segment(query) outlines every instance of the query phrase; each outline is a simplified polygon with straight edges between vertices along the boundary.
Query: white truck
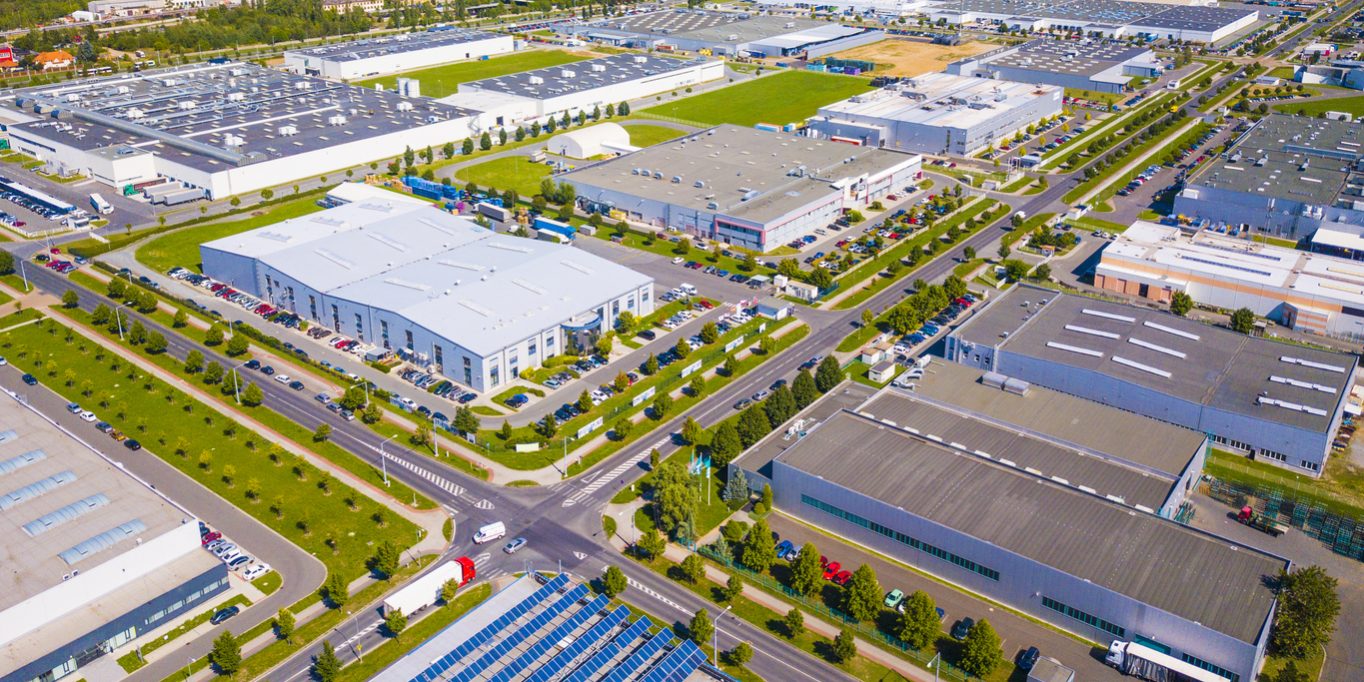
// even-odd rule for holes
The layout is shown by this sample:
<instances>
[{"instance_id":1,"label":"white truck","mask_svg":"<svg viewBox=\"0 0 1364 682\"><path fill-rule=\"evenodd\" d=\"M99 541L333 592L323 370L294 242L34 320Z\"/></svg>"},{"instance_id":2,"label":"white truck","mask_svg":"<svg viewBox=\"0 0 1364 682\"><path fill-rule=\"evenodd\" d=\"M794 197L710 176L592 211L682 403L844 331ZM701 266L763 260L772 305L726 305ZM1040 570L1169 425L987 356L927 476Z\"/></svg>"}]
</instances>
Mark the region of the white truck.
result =
<instances>
[{"instance_id":1,"label":"white truck","mask_svg":"<svg viewBox=\"0 0 1364 682\"><path fill-rule=\"evenodd\" d=\"M471 581L476 575L474 564L468 557L460 557L437 567L391 595L385 598L383 604L383 611L385 615L399 609L404 615L410 615L437 602L440 597L441 591L446 582L454 579L461 588Z\"/></svg>"},{"instance_id":2,"label":"white truck","mask_svg":"<svg viewBox=\"0 0 1364 682\"><path fill-rule=\"evenodd\" d=\"M1226 678L1136 642L1127 642L1115 639L1110 646L1104 661L1126 675L1153 682L1227 682Z\"/></svg>"},{"instance_id":3,"label":"white truck","mask_svg":"<svg viewBox=\"0 0 1364 682\"><path fill-rule=\"evenodd\" d=\"M112 213L113 209L112 205L107 202L99 193L91 193L89 197L92 208L98 213L103 215Z\"/></svg>"}]
</instances>

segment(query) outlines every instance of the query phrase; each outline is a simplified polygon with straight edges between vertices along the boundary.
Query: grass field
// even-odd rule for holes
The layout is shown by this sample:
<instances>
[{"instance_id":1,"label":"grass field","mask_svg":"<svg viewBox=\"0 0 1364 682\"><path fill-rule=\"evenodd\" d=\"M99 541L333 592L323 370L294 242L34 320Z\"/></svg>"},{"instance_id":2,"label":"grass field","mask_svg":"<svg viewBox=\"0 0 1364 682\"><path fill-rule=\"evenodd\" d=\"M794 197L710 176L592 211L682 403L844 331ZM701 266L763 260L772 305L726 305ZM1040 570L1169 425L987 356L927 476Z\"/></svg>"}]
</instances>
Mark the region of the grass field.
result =
<instances>
[{"instance_id":1,"label":"grass field","mask_svg":"<svg viewBox=\"0 0 1364 682\"><path fill-rule=\"evenodd\" d=\"M971 41L955 46L938 45L930 43L896 39L888 39L831 55L836 58L871 61L877 64L876 73L895 76L917 76L925 73L939 71L949 63L990 50L997 46L982 42Z\"/></svg>"},{"instance_id":2,"label":"grass field","mask_svg":"<svg viewBox=\"0 0 1364 682\"><path fill-rule=\"evenodd\" d=\"M1276 111L1292 114L1296 114L1301 111L1310 116L1315 116L1320 113L1330 111L1344 112L1359 117L1364 115L1364 96L1354 96L1312 101L1293 101L1273 106Z\"/></svg>"},{"instance_id":3,"label":"grass field","mask_svg":"<svg viewBox=\"0 0 1364 682\"><path fill-rule=\"evenodd\" d=\"M527 156L514 155L491 160L458 170L455 175L461 182L473 182L483 188L493 187L501 191L514 188L522 197L529 197L539 193L542 180L551 175L551 168L543 163L532 163Z\"/></svg>"},{"instance_id":4,"label":"grass field","mask_svg":"<svg viewBox=\"0 0 1364 682\"><path fill-rule=\"evenodd\" d=\"M805 71L788 71L649 108L647 113L707 124L730 123L747 127L761 122L778 125L801 121L815 114L817 108L872 89L869 79Z\"/></svg>"},{"instance_id":5,"label":"grass field","mask_svg":"<svg viewBox=\"0 0 1364 682\"><path fill-rule=\"evenodd\" d=\"M316 196L312 196L282 203L260 212L254 212L247 217L179 229L157 237L136 249L136 259L159 272L163 272L176 265L201 272L199 245L205 242L229 236L291 218L322 210L316 203Z\"/></svg>"},{"instance_id":6,"label":"grass field","mask_svg":"<svg viewBox=\"0 0 1364 682\"><path fill-rule=\"evenodd\" d=\"M483 60L467 61L454 63L356 82L359 86L372 88L376 84L381 84L387 89L395 88L398 76L418 79L422 96L434 98L444 97L457 92L459 84L524 71L554 66L583 60L591 56L556 50L545 49L519 52Z\"/></svg>"},{"instance_id":7,"label":"grass field","mask_svg":"<svg viewBox=\"0 0 1364 682\"><path fill-rule=\"evenodd\" d=\"M639 147L648 147L680 137L686 134L685 132L674 128L648 124L633 124L633 125L624 126L630 138L630 144Z\"/></svg>"}]
</instances>

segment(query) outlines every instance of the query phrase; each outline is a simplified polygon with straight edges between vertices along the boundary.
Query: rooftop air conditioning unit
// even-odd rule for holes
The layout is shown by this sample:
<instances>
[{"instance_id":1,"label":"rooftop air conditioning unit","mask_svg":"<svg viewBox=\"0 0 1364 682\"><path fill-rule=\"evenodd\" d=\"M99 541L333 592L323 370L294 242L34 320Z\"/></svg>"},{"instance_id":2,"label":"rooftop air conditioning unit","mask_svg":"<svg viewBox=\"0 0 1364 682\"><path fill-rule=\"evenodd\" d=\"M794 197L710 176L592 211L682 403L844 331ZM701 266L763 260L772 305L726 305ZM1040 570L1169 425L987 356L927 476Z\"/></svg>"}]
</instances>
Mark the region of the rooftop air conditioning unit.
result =
<instances>
[{"instance_id":1,"label":"rooftop air conditioning unit","mask_svg":"<svg viewBox=\"0 0 1364 682\"><path fill-rule=\"evenodd\" d=\"M245 94L241 92L232 92L227 94L227 100L232 102L243 101L245 97Z\"/></svg>"},{"instance_id":2,"label":"rooftop air conditioning unit","mask_svg":"<svg viewBox=\"0 0 1364 682\"><path fill-rule=\"evenodd\" d=\"M414 110L414 106L411 102L405 101L400 101L395 105L397 110L403 112L409 112Z\"/></svg>"},{"instance_id":3,"label":"rooftop air conditioning unit","mask_svg":"<svg viewBox=\"0 0 1364 682\"><path fill-rule=\"evenodd\" d=\"M640 64L644 64L648 62L648 58L642 55L638 55L633 58L634 63Z\"/></svg>"},{"instance_id":4,"label":"rooftop air conditioning unit","mask_svg":"<svg viewBox=\"0 0 1364 682\"><path fill-rule=\"evenodd\" d=\"M671 183L677 184L681 182L681 176L673 176L671 181L673 182Z\"/></svg>"},{"instance_id":5,"label":"rooftop air conditioning unit","mask_svg":"<svg viewBox=\"0 0 1364 682\"><path fill-rule=\"evenodd\" d=\"M232 134L228 134L224 136L224 145L228 147L238 147L244 144L244 138L238 135Z\"/></svg>"},{"instance_id":6,"label":"rooftop air conditioning unit","mask_svg":"<svg viewBox=\"0 0 1364 682\"><path fill-rule=\"evenodd\" d=\"M282 137L286 137L296 135L298 134L298 130L296 126L290 125L282 126L277 129L277 134Z\"/></svg>"},{"instance_id":7,"label":"rooftop air conditioning unit","mask_svg":"<svg viewBox=\"0 0 1364 682\"><path fill-rule=\"evenodd\" d=\"M339 126L343 125L347 122L347 118L343 115L337 114L328 117L327 120L328 125L335 126Z\"/></svg>"},{"instance_id":8,"label":"rooftop air conditioning unit","mask_svg":"<svg viewBox=\"0 0 1364 682\"><path fill-rule=\"evenodd\" d=\"M304 91L309 90L311 86L311 82L307 81L297 81L294 86L296 90Z\"/></svg>"},{"instance_id":9,"label":"rooftop air conditioning unit","mask_svg":"<svg viewBox=\"0 0 1364 682\"><path fill-rule=\"evenodd\" d=\"M591 64L591 70L595 72L603 72L607 69L604 64Z\"/></svg>"},{"instance_id":10,"label":"rooftop air conditioning unit","mask_svg":"<svg viewBox=\"0 0 1364 682\"><path fill-rule=\"evenodd\" d=\"M543 77L537 76L528 76L528 82L533 85L538 85L544 83Z\"/></svg>"},{"instance_id":11,"label":"rooftop air conditioning unit","mask_svg":"<svg viewBox=\"0 0 1364 682\"><path fill-rule=\"evenodd\" d=\"M572 78L576 77L576 71L569 69L563 69L559 72L562 78Z\"/></svg>"},{"instance_id":12,"label":"rooftop air conditioning unit","mask_svg":"<svg viewBox=\"0 0 1364 682\"><path fill-rule=\"evenodd\" d=\"M694 182L694 187L697 188L704 188L705 184L703 180L697 180L695 181Z\"/></svg>"},{"instance_id":13,"label":"rooftop air conditioning unit","mask_svg":"<svg viewBox=\"0 0 1364 682\"><path fill-rule=\"evenodd\" d=\"M192 110L197 107L196 102L190 100L179 102L178 108L182 110Z\"/></svg>"}]
</instances>

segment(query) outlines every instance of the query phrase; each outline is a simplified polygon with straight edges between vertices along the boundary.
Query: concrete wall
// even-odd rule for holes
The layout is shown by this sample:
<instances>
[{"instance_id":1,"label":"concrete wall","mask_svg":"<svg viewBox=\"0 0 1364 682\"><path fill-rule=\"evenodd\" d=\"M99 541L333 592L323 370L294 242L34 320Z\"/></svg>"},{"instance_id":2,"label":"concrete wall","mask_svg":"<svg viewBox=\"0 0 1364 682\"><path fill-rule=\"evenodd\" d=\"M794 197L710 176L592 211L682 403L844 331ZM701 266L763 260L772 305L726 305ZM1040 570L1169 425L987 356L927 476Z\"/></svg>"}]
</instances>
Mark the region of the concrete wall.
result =
<instances>
[{"instance_id":1,"label":"concrete wall","mask_svg":"<svg viewBox=\"0 0 1364 682\"><path fill-rule=\"evenodd\" d=\"M840 537L862 544L977 593L1103 645L1116 639L1142 635L1170 646L1176 656L1184 652L1238 673L1245 682L1252 680L1263 653L1265 636L1256 645L1240 641L1081 578L1073 576L848 489L797 470L778 460L772 463L776 507ZM997 581L802 502L804 494L999 572ZM1124 628L1121 637L1043 606L1043 595Z\"/></svg>"}]
</instances>

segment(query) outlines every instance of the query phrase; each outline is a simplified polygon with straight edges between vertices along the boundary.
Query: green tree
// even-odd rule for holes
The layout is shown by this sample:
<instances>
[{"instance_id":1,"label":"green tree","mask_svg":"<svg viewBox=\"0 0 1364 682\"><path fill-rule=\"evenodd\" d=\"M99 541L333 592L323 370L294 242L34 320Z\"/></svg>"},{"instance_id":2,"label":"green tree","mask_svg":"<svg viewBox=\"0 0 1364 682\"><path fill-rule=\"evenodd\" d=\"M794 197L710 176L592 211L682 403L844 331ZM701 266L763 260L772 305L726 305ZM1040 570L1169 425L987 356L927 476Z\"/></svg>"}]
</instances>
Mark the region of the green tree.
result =
<instances>
[{"instance_id":1,"label":"green tree","mask_svg":"<svg viewBox=\"0 0 1364 682\"><path fill-rule=\"evenodd\" d=\"M782 619L783 628L789 638L794 638L802 634L804 630L803 613L798 608L792 607Z\"/></svg>"},{"instance_id":2,"label":"green tree","mask_svg":"<svg viewBox=\"0 0 1364 682\"><path fill-rule=\"evenodd\" d=\"M178 309L173 317L172 324L173 328L184 328L188 323L188 314L182 309Z\"/></svg>"},{"instance_id":3,"label":"green tree","mask_svg":"<svg viewBox=\"0 0 1364 682\"><path fill-rule=\"evenodd\" d=\"M440 595L441 602L446 605L452 604L457 595L460 584L454 579L449 579L442 584Z\"/></svg>"},{"instance_id":4,"label":"green tree","mask_svg":"<svg viewBox=\"0 0 1364 682\"><path fill-rule=\"evenodd\" d=\"M766 508L770 510L773 506L774 502L774 495L770 484L764 483L761 493L761 502L764 506Z\"/></svg>"},{"instance_id":5,"label":"green tree","mask_svg":"<svg viewBox=\"0 0 1364 682\"><path fill-rule=\"evenodd\" d=\"M1318 651L1330 641L1340 609L1340 601L1337 591L1337 580L1326 573L1322 567L1314 565L1287 572L1280 572L1277 583L1279 606L1271 635L1271 644L1277 653L1301 659Z\"/></svg>"},{"instance_id":6,"label":"green tree","mask_svg":"<svg viewBox=\"0 0 1364 682\"><path fill-rule=\"evenodd\" d=\"M505 420L500 428L499 435L503 441L509 441L513 435L513 429L507 420Z\"/></svg>"},{"instance_id":7,"label":"green tree","mask_svg":"<svg viewBox=\"0 0 1364 682\"><path fill-rule=\"evenodd\" d=\"M721 589L720 600L726 602L732 602L740 596L743 592L743 581L736 575L730 575L726 582L725 586Z\"/></svg>"},{"instance_id":8,"label":"green tree","mask_svg":"<svg viewBox=\"0 0 1364 682\"><path fill-rule=\"evenodd\" d=\"M883 594L874 570L869 565L863 564L853 574L846 588L844 599L844 611L853 619L859 621L865 621L873 619L880 610Z\"/></svg>"},{"instance_id":9,"label":"green tree","mask_svg":"<svg viewBox=\"0 0 1364 682\"><path fill-rule=\"evenodd\" d=\"M725 656L731 664L738 666L742 666L751 661L753 657L753 651L751 646L746 642L739 642L736 646L727 652Z\"/></svg>"},{"instance_id":10,"label":"green tree","mask_svg":"<svg viewBox=\"0 0 1364 682\"><path fill-rule=\"evenodd\" d=\"M684 422L681 431L681 436L684 442L689 445L696 445L700 437L704 430L698 422L693 418L688 416Z\"/></svg>"},{"instance_id":11,"label":"green tree","mask_svg":"<svg viewBox=\"0 0 1364 682\"><path fill-rule=\"evenodd\" d=\"M607 567L602 577L601 581L603 593L610 598L614 598L625 591L628 583L625 574L617 567L613 565Z\"/></svg>"},{"instance_id":12,"label":"green tree","mask_svg":"<svg viewBox=\"0 0 1364 682\"><path fill-rule=\"evenodd\" d=\"M986 619L982 618L969 629L963 641L958 666L967 672L979 677L986 677L1004 662L1001 639Z\"/></svg>"},{"instance_id":13,"label":"green tree","mask_svg":"<svg viewBox=\"0 0 1364 682\"><path fill-rule=\"evenodd\" d=\"M614 423L611 430L615 435L618 440L624 440L628 438L634 427L634 424L628 416L621 418Z\"/></svg>"},{"instance_id":14,"label":"green tree","mask_svg":"<svg viewBox=\"0 0 1364 682\"><path fill-rule=\"evenodd\" d=\"M1178 291L1173 294L1170 301L1169 308L1170 312L1181 317L1186 315L1193 308L1193 300L1189 294L1182 291Z\"/></svg>"},{"instance_id":15,"label":"green tree","mask_svg":"<svg viewBox=\"0 0 1364 682\"><path fill-rule=\"evenodd\" d=\"M333 571L328 574L328 576L321 589L323 595L332 606L339 608L345 605L349 598L349 589L348 582L345 577L341 573Z\"/></svg>"},{"instance_id":16,"label":"green tree","mask_svg":"<svg viewBox=\"0 0 1364 682\"><path fill-rule=\"evenodd\" d=\"M1233 312L1230 319L1230 323L1233 330L1243 334L1250 334L1254 327L1256 318L1254 312L1247 308L1243 307Z\"/></svg>"},{"instance_id":17,"label":"green tree","mask_svg":"<svg viewBox=\"0 0 1364 682\"><path fill-rule=\"evenodd\" d=\"M212 346L216 346L223 343L225 335L221 326L215 324L208 329L205 333L205 345Z\"/></svg>"},{"instance_id":18,"label":"green tree","mask_svg":"<svg viewBox=\"0 0 1364 682\"><path fill-rule=\"evenodd\" d=\"M332 682L340 676L342 665L330 641L323 639L323 651L315 658L311 668L312 675L320 682Z\"/></svg>"},{"instance_id":19,"label":"green tree","mask_svg":"<svg viewBox=\"0 0 1364 682\"><path fill-rule=\"evenodd\" d=\"M839 633L835 639L833 645L833 654L835 659L840 662L846 662L856 657L857 648L852 630L845 626Z\"/></svg>"},{"instance_id":20,"label":"green tree","mask_svg":"<svg viewBox=\"0 0 1364 682\"><path fill-rule=\"evenodd\" d=\"M643 365L643 372L647 375L653 375L657 373L659 368L659 364L655 355L651 353L646 359Z\"/></svg>"},{"instance_id":21,"label":"green tree","mask_svg":"<svg viewBox=\"0 0 1364 682\"><path fill-rule=\"evenodd\" d=\"M789 387L785 383L773 391L764 402L764 411L772 428L785 422L795 415L797 411L796 402Z\"/></svg>"},{"instance_id":22,"label":"green tree","mask_svg":"<svg viewBox=\"0 0 1364 682\"><path fill-rule=\"evenodd\" d=\"M656 396L651 408L653 419L660 420L671 411L673 404L673 398L667 393L661 393Z\"/></svg>"},{"instance_id":23,"label":"green tree","mask_svg":"<svg viewBox=\"0 0 1364 682\"><path fill-rule=\"evenodd\" d=\"M74 289L69 289L63 293L61 299L63 306L68 309L75 309L79 304L79 297L77 293Z\"/></svg>"},{"instance_id":24,"label":"green tree","mask_svg":"<svg viewBox=\"0 0 1364 682\"><path fill-rule=\"evenodd\" d=\"M826 356L819 364L816 370L815 379L815 383L816 387L821 394L827 392L839 384L843 379L843 372L836 359L831 356Z\"/></svg>"},{"instance_id":25,"label":"green tree","mask_svg":"<svg viewBox=\"0 0 1364 682\"><path fill-rule=\"evenodd\" d=\"M247 383L241 395L242 404L252 407L260 405L263 401L263 391L255 383Z\"/></svg>"},{"instance_id":26,"label":"green tree","mask_svg":"<svg viewBox=\"0 0 1364 682\"><path fill-rule=\"evenodd\" d=\"M695 517L697 512L698 484L696 477L691 475L681 457L676 457L663 462L656 468L652 479L653 499L652 504L659 529L667 533L676 533L685 520Z\"/></svg>"},{"instance_id":27,"label":"green tree","mask_svg":"<svg viewBox=\"0 0 1364 682\"><path fill-rule=\"evenodd\" d=\"M741 467L728 468L728 478L725 486L721 493L721 499L725 501L731 510L738 510L748 501L750 494L746 477ZM712 462L715 456L712 450Z\"/></svg>"},{"instance_id":28,"label":"green tree","mask_svg":"<svg viewBox=\"0 0 1364 682\"><path fill-rule=\"evenodd\" d=\"M766 435L771 429L771 423L766 413L760 405L753 405L740 413L736 428L744 449L750 447Z\"/></svg>"},{"instance_id":29,"label":"green tree","mask_svg":"<svg viewBox=\"0 0 1364 682\"><path fill-rule=\"evenodd\" d=\"M239 333L234 333L228 341L226 348L226 352L229 356L234 357L244 354L249 348L249 340L243 335Z\"/></svg>"},{"instance_id":30,"label":"green tree","mask_svg":"<svg viewBox=\"0 0 1364 682\"><path fill-rule=\"evenodd\" d=\"M288 642L292 642L292 637L296 627L296 619L293 613L287 608L281 608L273 621L273 625L277 638Z\"/></svg>"},{"instance_id":31,"label":"green tree","mask_svg":"<svg viewBox=\"0 0 1364 682\"><path fill-rule=\"evenodd\" d=\"M741 562L748 568L758 573L766 572L776 561L776 552L770 528L764 519L759 519L755 524L744 541L741 552Z\"/></svg>"},{"instance_id":32,"label":"green tree","mask_svg":"<svg viewBox=\"0 0 1364 682\"><path fill-rule=\"evenodd\" d=\"M917 590L905 599L903 612L898 618L896 636L917 650L925 650L935 641L941 632L940 623L936 611L936 605L931 597L923 591Z\"/></svg>"},{"instance_id":33,"label":"green tree","mask_svg":"<svg viewBox=\"0 0 1364 682\"><path fill-rule=\"evenodd\" d=\"M699 333L701 339L704 344L714 344L719 338L720 335L717 324L708 320Z\"/></svg>"},{"instance_id":34,"label":"green tree","mask_svg":"<svg viewBox=\"0 0 1364 682\"><path fill-rule=\"evenodd\" d=\"M704 645L708 644L715 630L714 625L708 612L704 607L695 613L688 626L688 634L690 639L694 642L700 645Z\"/></svg>"},{"instance_id":35,"label":"green tree","mask_svg":"<svg viewBox=\"0 0 1364 682\"><path fill-rule=\"evenodd\" d=\"M636 315L629 311L623 311L617 316L615 329L623 335L632 333L635 327L638 323L638 319Z\"/></svg>"},{"instance_id":36,"label":"green tree","mask_svg":"<svg viewBox=\"0 0 1364 682\"><path fill-rule=\"evenodd\" d=\"M655 529L641 531L640 536L635 546L638 553L644 558L649 559L653 559L661 556L666 546L666 542L662 535Z\"/></svg>"},{"instance_id":37,"label":"green tree","mask_svg":"<svg viewBox=\"0 0 1364 682\"><path fill-rule=\"evenodd\" d=\"M241 667L242 657L240 645L230 631L225 631L214 640L212 648L208 655L208 660L221 674L229 677L235 674Z\"/></svg>"},{"instance_id":38,"label":"green tree","mask_svg":"<svg viewBox=\"0 0 1364 682\"><path fill-rule=\"evenodd\" d=\"M809 596L815 593L822 583L823 571L819 561L819 552L813 543L807 543L802 546L799 555L791 569L790 580L790 587L804 596Z\"/></svg>"},{"instance_id":39,"label":"green tree","mask_svg":"<svg viewBox=\"0 0 1364 682\"><path fill-rule=\"evenodd\" d=\"M704 563L700 556L696 554L690 554L679 564L679 569L688 582L697 583L704 577Z\"/></svg>"},{"instance_id":40,"label":"green tree","mask_svg":"<svg viewBox=\"0 0 1364 682\"><path fill-rule=\"evenodd\" d=\"M220 384L224 380L225 373L222 365L216 362L212 362L205 367L203 373L203 380L205 384L212 385Z\"/></svg>"},{"instance_id":41,"label":"green tree","mask_svg":"<svg viewBox=\"0 0 1364 682\"><path fill-rule=\"evenodd\" d=\"M15 263L13 254L6 251L0 251L0 274L13 274L15 271Z\"/></svg>"},{"instance_id":42,"label":"green tree","mask_svg":"<svg viewBox=\"0 0 1364 682\"><path fill-rule=\"evenodd\" d=\"M558 424L557 419L553 413L548 413L537 426L537 430L542 437L546 439L553 438L558 429Z\"/></svg>"},{"instance_id":43,"label":"green tree","mask_svg":"<svg viewBox=\"0 0 1364 682\"><path fill-rule=\"evenodd\" d=\"M803 409L818 399L820 393L816 385L816 381L809 371L802 369L798 373L792 383L791 391L797 410Z\"/></svg>"},{"instance_id":44,"label":"green tree","mask_svg":"<svg viewBox=\"0 0 1364 682\"><path fill-rule=\"evenodd\" d=\"M462 406L456 409L453 423L453 427L458 431L464 434L472 434L477 432L480 426L480 423L477 417L469 407Z\"/></svg>"},{"instance_id":45,"label":"green tree","mask_svg":"<svg viewBox=\"0 0 1364 682\"><path fill-rule=\"evenodd\" d=\"M146 338L145 349L149 354L159 354L165 352L168 346L168 342L164 335L157 331L153 331L148 333Z\"/></svg>"},{"instance_id":46,"label":"green tree","mask_svg":"<svg viewBox=\"0 0 1364 682\"><path fill-rule=\"evenodd\" d=\"M408 619L401 609L386 610L384 617L384 627L391 636L395 638L399 638L401 634L406 628L408 623Z\"/></svg>"},{"instance_id":47,"label":"green tree","mask_svg":"<svg viewBox=\"0 0 1364 682\"><path fill-rule=\"evenodd\" d=\"M678 358L686 358L691 352L691 346L687 338L679 338L674 347L674 352Z\"/></svg>"},{"instance_id":48,"label":"green tree","mask_svg":"<svg viewBox=\"0 0 1364 682\"><path fill-rule=\"evenodd\" d=\"M323 422L318 425L313 435L313 440L316 442L324 442L330 439L332 431L330 424Z\"/></svg>"},{"instance_id":49,"label":"green tree","mask_svg":"<svg viewBox=\"0 0 1364 682\"><path fill-rule=\"evenodd\" d=\"M706 382L701 373L698 372L693 375L688 385L687 389L690 395L694 397L700 397L705 391Z\"/></svg>"},{"instance_id":50,"label":"green tree","mask_svg":"<svg viewBox=\"0 0 1364 682\"><path fill-rule=\"evenodd\" d=\"M400 562L400 551L396 545L390 541L386 540L379 544L370 562L370 569L386 580L391 579L398 570Z\"/></svg>"}]
</instances>

